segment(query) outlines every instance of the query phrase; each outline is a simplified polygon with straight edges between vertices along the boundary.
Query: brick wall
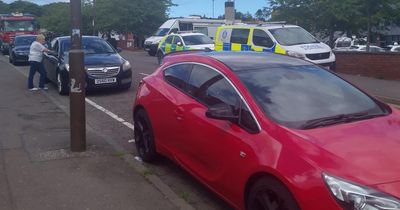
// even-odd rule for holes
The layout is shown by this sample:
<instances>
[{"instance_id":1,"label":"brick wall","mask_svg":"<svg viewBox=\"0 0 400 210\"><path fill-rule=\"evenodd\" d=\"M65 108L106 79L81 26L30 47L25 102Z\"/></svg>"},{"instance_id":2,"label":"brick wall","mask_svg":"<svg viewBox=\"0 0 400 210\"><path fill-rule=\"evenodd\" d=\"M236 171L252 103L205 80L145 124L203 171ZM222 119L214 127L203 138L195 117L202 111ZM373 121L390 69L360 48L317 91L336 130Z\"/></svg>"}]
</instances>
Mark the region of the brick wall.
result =
<instances>
[{"instance_id":1,"label":"brick wall","mask_svg":"<svg viewBox=\"0 0 400 210\"><path fill-rule=\"evenodd\" d=\"M355 52L335 52L336 58L336 72L342 73L351 74L390 80L400 80L400 53L377 53Z\"/></svg>"}]
</instances>

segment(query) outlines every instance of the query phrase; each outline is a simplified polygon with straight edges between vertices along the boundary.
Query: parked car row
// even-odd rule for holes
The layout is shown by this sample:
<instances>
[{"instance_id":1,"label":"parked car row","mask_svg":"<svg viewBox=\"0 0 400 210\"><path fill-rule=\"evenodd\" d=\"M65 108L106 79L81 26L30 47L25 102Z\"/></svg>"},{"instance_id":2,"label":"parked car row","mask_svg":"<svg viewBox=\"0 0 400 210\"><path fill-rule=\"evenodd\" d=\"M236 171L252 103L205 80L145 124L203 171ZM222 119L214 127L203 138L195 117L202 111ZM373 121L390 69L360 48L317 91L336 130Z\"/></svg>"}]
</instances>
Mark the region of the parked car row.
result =
<instances>
[{"instance_id":1,"label":"parked car row","mask_svg":"<svg viewBox=\"0 0 400 210\"><path fill-rule=\"evenodd\" d=\"M158 62L161 63L162 59L166 54L180 51L206 49L215 49L215 51L246 51L269 52L281 54L286 54L290 56L300 58L329 68L334 69L336 57L329 46L319 41L313 36L301 27L293 25L287 25L283 23L269 23L256 25L247 24L221 25L217 28L216 33L213 37L214 41L202 34L202 39L196 40L196 43L189 44L183 39L196 36L201 37L200 33L183 33L176 30L168 30L168 32L160 41L156 41L158 46L156 52ZM150 47L147 47L149 54L152 55ZM148 43L151 42L149 37Z\"/></svg>"},{"instance_id":2,"label":"parked car row","mask_svg":"<svg viewBox=\"0 0 400 210\"><path fill-rule=\"evenodd\" d=\"M86 79L86 89L113 88L117 87L123 89L128 89L131 87L132 79L132 67L129 62L119 55L118 50L113 48L107 41L95 36L83 36L82 41L83 48L85 55L84 60ZM62 37L58 37L51 41L48 47L51 51L48 53L44 53L43 62L47 75L48 80L54 83L57 87L59 94L66 95L69 93L69 60L68 60L71 43L69 35ZM22 35L20 36L16 36L10 47L9 62L15 64L24 62L28 62L29 49L32 42L36 40L36 35Z\"/></svg>"}]
</instances>

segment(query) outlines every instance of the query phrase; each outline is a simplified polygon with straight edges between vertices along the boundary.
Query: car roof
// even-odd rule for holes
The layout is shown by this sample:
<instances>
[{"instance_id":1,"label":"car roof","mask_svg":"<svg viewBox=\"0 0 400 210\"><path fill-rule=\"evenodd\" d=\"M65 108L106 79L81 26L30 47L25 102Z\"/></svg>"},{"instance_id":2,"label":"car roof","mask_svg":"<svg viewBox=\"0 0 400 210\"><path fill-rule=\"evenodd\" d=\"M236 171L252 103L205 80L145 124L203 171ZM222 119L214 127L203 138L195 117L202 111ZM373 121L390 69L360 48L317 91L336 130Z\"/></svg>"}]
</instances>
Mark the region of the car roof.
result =
<instances>
[{"instance_id":1,"label":"car roof","mask_svg":"<svg viewBox=\"0 0 400 210\"><path fill-rule=\"evenodd\" d=\"M22 37L37 37L37 35L19 35L15 36L15 38Z\"/></svg>"},{"instance_id":2,"label":"car roof","mask_svg":"<svg viewBox=\"0 0 400 210\"><path fill-rule=\"evenodd\" d=\"M233 72L242 71L260 69L266 69L286 67L313 65L312 63L285 55L281 55L273 53L263 52L235 52L231 51L223 52L214 52L206 52L198 53L199 55L204 56L210 57L223 63L230 68Z\"/></svg>"},{"instance_id":3,"label":"car roof","mask_svg":"<svg viewBox=\"0 0 400 210\"><path fill-rule=\"evenodd\" d=\"M268 29L285 28L295 28L300 26L294 25L278 24L274 24L256 25L243 24L239 24L237 25L226 25L222 26L222 28L226 28L245 29L251 28L264 29Z\"/></svg>"},{"instance_id":4,"label":"car roof","mask_svg":"<svg viewBox=\"0 0 400 210\"><path fill-rule=\"evenodd\" d=\"M200 35L207 36L201 33L181 33L183 34L178 34L183 37L188 36Z\"/></svg>"},{"instance_id":5,"label":"car roof","mask_svg":"<svg viewBox=\"0 0 400 210\"><path fill-rule=\"evenodd\" d=\"M68 36L64 36L60 37L55 38L61 41L64 41L68 39L68 40L72 37ZM102 39L100 37L96 36L83 36L81 37L86 39L88 38L91 39L89 38L94 39Z\"/></svg>"}]
</instances>

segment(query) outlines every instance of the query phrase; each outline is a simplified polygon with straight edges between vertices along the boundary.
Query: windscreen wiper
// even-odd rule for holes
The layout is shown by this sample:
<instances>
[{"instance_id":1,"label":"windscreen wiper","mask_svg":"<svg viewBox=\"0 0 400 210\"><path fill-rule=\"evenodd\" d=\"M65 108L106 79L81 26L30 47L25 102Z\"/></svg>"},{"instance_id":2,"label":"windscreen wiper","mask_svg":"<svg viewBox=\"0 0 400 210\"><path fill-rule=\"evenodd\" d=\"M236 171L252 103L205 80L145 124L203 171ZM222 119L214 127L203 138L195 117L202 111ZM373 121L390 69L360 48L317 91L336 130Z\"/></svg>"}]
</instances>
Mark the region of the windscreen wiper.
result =
<instances>
[{"instance_id":1,"label":"windscreen wiper","mask_svg":"<svg viewBox=\"0 0 400 210\"><path fill-rule=\"evenodd\" d=\"M310 129L320 127L322 127L335 124L352 122L360 120L369 119L381 116L385 116L386 114L384 113L370 114L367 112L358 112L360 113L347 114L343 114L327 117L315 119L307 121L304 125L301 126L301 129Z\"/></svg>"}]
</instances>

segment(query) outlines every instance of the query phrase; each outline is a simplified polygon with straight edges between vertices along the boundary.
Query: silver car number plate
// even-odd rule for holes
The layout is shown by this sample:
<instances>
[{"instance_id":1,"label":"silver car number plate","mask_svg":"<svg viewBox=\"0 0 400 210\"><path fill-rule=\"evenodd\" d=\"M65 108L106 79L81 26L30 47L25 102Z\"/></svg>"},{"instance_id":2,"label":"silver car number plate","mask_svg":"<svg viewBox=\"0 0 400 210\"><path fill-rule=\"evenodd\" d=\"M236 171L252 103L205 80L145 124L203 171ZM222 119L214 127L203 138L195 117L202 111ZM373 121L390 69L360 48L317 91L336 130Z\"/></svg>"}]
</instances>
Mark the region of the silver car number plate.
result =
<instances>
[{"instance_id":1,"label":"silver car number plate","mask_svg":"<svg viewBox=\"0 0 400 210\"><path fill-rule=\"evenodd\" d=\"M106 78L102 79L95 79L95 84L105 84L110 83L114 83L118 80L115 78Z\"/></svg>"}]
</instances>

